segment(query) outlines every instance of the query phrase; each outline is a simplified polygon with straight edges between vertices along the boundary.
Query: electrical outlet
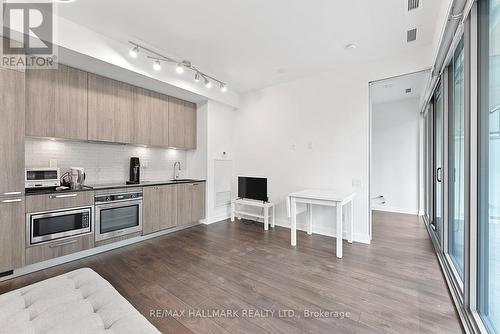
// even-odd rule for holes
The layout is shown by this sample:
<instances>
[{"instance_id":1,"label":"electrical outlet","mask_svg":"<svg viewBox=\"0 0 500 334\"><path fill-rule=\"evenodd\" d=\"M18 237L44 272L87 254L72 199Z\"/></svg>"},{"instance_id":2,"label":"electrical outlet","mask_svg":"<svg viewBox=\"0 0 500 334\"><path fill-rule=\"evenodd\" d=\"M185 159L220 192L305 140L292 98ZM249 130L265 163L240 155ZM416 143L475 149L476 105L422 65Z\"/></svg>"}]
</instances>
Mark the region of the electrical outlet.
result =
<instances>
[{"instance_id":1,"label":"electrical outlet","mask_svg":"<svg viewBox=\"0 0 500 334\"><path fill-rule=\"evenodd\" d=\"M142 168L148 168L149 164L148 160L141 160L141 164L140 162Z\"/></svg>"},{"instance_id":2,"label":"electrical outlet","mask_svg":"<svg viewBox=\"0 0 500 334\"><path fill-rule=\"evenodd\" d=\"M311 141L309 142L308 143L308 149L311 150L313 149L313 142Z\"/></svg>"},{"instance_id":3,"label":"electrical outlet","mask_svg":"<svg viewBox=\"0 0 500 334\"><path fill-rule=\"evenodd\" d=\"M50 159L49 162L49 167L53 168L57 168L57 163L58 165L57 159Z\"/></svg>"}]
</instances>

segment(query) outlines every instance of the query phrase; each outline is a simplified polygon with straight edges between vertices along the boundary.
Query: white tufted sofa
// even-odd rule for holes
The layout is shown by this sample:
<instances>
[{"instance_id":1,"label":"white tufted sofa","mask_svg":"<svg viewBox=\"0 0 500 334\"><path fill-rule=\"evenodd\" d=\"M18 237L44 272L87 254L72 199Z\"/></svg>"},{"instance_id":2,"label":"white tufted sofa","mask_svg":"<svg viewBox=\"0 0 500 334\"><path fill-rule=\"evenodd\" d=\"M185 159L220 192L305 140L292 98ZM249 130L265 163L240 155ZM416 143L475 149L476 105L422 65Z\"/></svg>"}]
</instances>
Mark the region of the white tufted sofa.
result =
<instances>
[{"instance_id":1,"label":"white tufted sofa","mask_svg":"<svg viewBox=\"0 0 500 334\"><path fill-rule=\"evenodd\" d=\"M0 296L0 334L71 334L76 333L85 334L104 333L108 334L121 333L140 334L161 333L151 324L123 297L114 289L112 285L92 270L88 268L83 268L27 286Z\"/></svg>"}]
</instances>

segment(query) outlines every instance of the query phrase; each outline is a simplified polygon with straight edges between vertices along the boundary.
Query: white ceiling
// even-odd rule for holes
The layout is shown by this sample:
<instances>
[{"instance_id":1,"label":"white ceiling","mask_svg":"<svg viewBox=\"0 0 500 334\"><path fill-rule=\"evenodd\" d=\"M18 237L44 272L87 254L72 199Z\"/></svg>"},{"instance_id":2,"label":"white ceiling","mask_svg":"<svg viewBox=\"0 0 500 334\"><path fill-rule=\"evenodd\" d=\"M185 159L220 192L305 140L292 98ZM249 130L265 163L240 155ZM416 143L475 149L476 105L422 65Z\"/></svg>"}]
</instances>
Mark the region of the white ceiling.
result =
<instances>
[{"instance_id":1,"label":"white ceiling","mask_svg":"<svg viewBox=\"0 0 500 334\"><path fill-rule=\"evenodd\" d=\"M405 75L372 83L370 87L370 98L372 104L386 103L396 101L407 99L421 99L424 93L426 85L430 77L430 70L421 72ZM411 88L411 93L406 93L407 88Z\"/></svg>"},{"instance_id":2,"label":"white ceiling","mask_svg":"<svg viewBox=\"0 0 500 334\"><path fill-rule=\"evenodd\" d=\"M420 0L421 8L410 12L406 11L407 0L257 0L245 1L223 0L145 0L141 1L123 0L77 0L71 3L58 4L58 15L124 43L130 40L143 43L165 54L189 60L204 71L228 83L231 89L241 92L251 91L328 69L340 68L379 58L413 48L427 47L432 54L432 43L441 24L439 15L450 0ZM406 30L418 27L417 42L406 44ZM359 47L348 51L343 48L347 43L354 43Z\"/></svg>"}]
</instances>

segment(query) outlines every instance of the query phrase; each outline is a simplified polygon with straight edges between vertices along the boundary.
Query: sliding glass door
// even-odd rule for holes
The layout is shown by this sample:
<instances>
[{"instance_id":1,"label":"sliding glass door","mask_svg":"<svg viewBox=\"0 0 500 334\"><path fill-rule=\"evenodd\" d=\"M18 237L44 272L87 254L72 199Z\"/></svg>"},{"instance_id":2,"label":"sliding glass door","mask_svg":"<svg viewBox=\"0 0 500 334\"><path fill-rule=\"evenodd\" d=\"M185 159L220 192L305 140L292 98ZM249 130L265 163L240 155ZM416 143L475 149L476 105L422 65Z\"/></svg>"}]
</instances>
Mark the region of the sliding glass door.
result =
<instances>
[{"instance_id":1,"label":"sliding glass door","mask_svg":"<svg viewBox=\"0 0 500 334\"><path fill-rule=\"evenodd\" d=\"M443 149L443 101L441 84L439 84L435 92L433 99L434 122L433 123L434 127L433 131L434 137L433 144L433 150L434 154L433 158L434 170L433 184L434 192L433 214L432 225L438 242L441 241L443 218Z\"/></svg>"},{"instance_id":2,"label":"sliding glass door","mask_svg":"<svg viewBox=\"0 0 500 334\"><path fill-rule=\"evenodd\" d=\"M465 82L464 59L464 43L462 39L455 51L453 59L449 69L449 81L450 85L449 90L450 93L448 117L448 209L448 253L455 269L462 282L464 277L465 227L465 131Z\"/></svg>"},{"instance_id":3,"label":"sliding glass door","mask_svg":"<svg viewBox=\"0 0 500 334\"><path fill-rule=\"evenodd\" d=\"M478 263L478 311L485 325L491 333L500 333L500 0L482 0L479 4L480 21L479 56L479 148L478 213L479 254Z\"/></svg>"}]
</instances>

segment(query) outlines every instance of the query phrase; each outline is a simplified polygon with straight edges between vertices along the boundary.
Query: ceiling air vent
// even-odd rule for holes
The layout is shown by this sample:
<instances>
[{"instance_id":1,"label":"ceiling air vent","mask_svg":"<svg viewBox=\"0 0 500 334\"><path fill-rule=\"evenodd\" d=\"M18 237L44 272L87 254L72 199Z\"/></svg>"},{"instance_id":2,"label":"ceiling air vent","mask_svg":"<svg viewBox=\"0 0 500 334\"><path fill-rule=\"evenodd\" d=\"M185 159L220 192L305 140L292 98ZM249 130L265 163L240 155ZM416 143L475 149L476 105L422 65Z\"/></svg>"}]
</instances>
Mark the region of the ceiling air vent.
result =
<instances>
[{"instance_id":1,"label":"ceiling air vent","mask_svg":"<svg viewBox=\"0 0 500 334\"><path fill-rule=\"evenodd\" d=\"M411 88L407 88L406 90L405 88L405 93L408 94L412 92L412 89Z\"/></svg>"},{"instance_id":2,"label":"ceiling air vent","mask_svg":"<svg viewBox=\"0 0 500 334\"><path fill-rule=\"evenodd\" d=\"M407 31L407 42L412 42L416 40L417 38L417 30L416 28Z\"/></svg>"},{"instance_id":3,"label":"ceiling air vent","mask_svg":"<svg viewBox=\"0 0 500 334\"><path fill-rule=\"evenodd\" d=\"M419 6L420 1L418 0L408 0L408 11L410 11L418 8Z\"/></svg>"}]
</instances>

